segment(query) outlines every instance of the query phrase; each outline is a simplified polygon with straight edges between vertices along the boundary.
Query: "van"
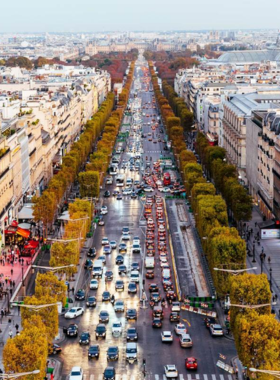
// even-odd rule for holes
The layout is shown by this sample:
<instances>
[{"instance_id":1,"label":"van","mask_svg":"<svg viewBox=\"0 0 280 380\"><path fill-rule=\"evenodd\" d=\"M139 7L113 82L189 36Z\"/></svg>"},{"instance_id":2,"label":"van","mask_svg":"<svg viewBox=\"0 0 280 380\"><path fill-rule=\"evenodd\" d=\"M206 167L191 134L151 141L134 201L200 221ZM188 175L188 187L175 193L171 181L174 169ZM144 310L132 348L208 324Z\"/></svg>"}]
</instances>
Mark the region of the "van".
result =
<instances>
[{"instance_id":1,"label":"van","mask_svg":"<svg viewBox=\"0 0 280 380\"><path fill-rule=\"evenodd\" d=\"M92 276L95 277L102 277L103 271L103 264L102 260L96 260L93 265Z\"/></svg>"},{"instance_id":2,"label":"van","mask_svg":"<svg viewBox=\"0 0 280 380\"><path fill-rule=\"evenodd\" d=\"M130 362L138 361L137 360L137 344L133 342L128 342L126 346L126 360Z\"/></svg>"},{"instance_id":3,"label":"van","mask_svg":"<svg viewBox=\"0 0 280 380\"><path fill-rule=\"evenodd\" d=\"M182 334L180 337L180 343L181 347L188 348L188 347L192 347L193 345L192 339L191 338L189 334Z\"/></svg>"},{"instance_id":4,"label":"van","mask_svg":"<svg viewBox=\"0 0 280 380\"><path fill-rule=\"evenodd\" d=\"M130 281L132 281L138 283L139 283L139 276L140 278L139 273L137 270L133 270L132 272L131 270L130 277Z\"/></svg>"},{"instance_id":5,"label":"van","mask_svg":"<svg viewBox=\"0 0 280 380\"><path fill-rule=\"evenodd\" d=\"M154 257L146 257L145 260L145 268L148 269L153 269L155 266L155 261Z\"/></svg>"},{"instance_id":6,"label":"van","mask_svg":"<svg viewBox=\"0 0 280 380\"><path fill-rule=\"evenodd\" d=\"M170 269L163 269L162 274L162 278L165 280L170 280L171 278L171 274Z\"/></svg>"}]
</instances>

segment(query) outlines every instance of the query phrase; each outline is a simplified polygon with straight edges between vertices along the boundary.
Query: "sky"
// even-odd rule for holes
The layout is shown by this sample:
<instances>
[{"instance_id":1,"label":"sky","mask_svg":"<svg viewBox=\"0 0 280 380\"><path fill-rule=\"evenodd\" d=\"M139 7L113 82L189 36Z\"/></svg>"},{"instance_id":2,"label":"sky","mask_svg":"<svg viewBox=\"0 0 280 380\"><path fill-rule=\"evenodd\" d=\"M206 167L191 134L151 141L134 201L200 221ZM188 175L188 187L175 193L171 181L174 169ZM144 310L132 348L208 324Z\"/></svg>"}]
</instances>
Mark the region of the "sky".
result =
<instances>
[{"instance_id":1,"label":"sky","mask_svg":"<svg viewBox=\"0 0 280 380\"><path fill-rule=\"evenodd\" d=\"M219 29L280 29L280 0L157 0L51 0L2 0L0 10L0 33L7 32L13 33L18 32L91 32L114 31L154 31Z\"/></svg>"}]
</instances>

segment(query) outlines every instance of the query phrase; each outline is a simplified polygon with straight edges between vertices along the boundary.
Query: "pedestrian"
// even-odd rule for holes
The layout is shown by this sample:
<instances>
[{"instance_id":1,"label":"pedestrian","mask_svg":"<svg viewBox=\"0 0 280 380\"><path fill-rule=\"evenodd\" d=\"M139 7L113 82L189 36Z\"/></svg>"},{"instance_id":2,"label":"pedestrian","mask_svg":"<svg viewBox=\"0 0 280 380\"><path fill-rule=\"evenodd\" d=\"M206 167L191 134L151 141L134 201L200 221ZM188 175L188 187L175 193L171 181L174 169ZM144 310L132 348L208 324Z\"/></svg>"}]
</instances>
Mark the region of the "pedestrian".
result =
<instances>
[{"instance_id":1,"label":"pedestrian","mask_svg":"<svg viewBox=\"0 0 280 380\"><path fill-rule=\"evenodd\" d=\"M11 269L11 276L13 276L13 269Z\"/></svg>"},{"instance_id":2,"label":"pedestrian","mask_svg":"<svg viewBox=\"0 0 280 380\"><path fill-rule=\"evenodd\" d=\"M74 286L73 285L72 290L71 288L73 295L75 290Z\"/></svg>"},{"instance_id":3,"label":"pedestrian","mask_svg":"<svg viewBox=\"0 0 280 380\"><path fill-rule=\"evenodd\" d=\"M3 318L5 314L4 311L3 307L1 310L1 317Z\"/></svg>"},{"instance_id":4,"label":"pedestrian","mask_svg":"<svg viewBox=\"0 0 280 380\"><path fill-rule=\"evenodd\" d=\"M13 337L13 333L11 329L9 332L9 337L12 338Z\"/></svg>"},{"instance_id":5,"label":"pedestrian","mask_svg":"<svg viewBox=\"0 0 280 380\"><path fill-rule=\"evenodd\" d=\"M5 308L4 311L4 315L7 316L8 312L7 308Z\"/></svg>"},{"instance_id":6,"label":"pedestrian","mask_svg":"<svg viewBox=\"0 0 280 380\"><path fill-rule=\"evenodd\" d=\"M274 304L275 300L275 296L272 296L272 301Z\"/></svg>"},{"instance_id":7,"label":"pedestrian","mask_svg":"<svg viewBox=\"0 0 280 380\"><path fill-rule=\"evenodd\" d=\"M11 287L9 291L10 291L10 296L12 296L13 291Z\"/></svg>"},{"instance_id":8,"label":"pedestrian","mask_svg":"<svg viewBox=\"0 0 280 380\"><path fill-rule=\"evenodd\" d=\"M15 287L15 281L13 279L12 284L12 286Z\"/></svg>"},{"instance_id":9,"label":"pedestrian","mask_svg":"<svg viewBox=\"0 0 280 380\"><path fill-rule=\"evenodd\" d=\"M6 276L5 280L6 286L8 282L8 278Z\"/></svg>"}]
</instances>

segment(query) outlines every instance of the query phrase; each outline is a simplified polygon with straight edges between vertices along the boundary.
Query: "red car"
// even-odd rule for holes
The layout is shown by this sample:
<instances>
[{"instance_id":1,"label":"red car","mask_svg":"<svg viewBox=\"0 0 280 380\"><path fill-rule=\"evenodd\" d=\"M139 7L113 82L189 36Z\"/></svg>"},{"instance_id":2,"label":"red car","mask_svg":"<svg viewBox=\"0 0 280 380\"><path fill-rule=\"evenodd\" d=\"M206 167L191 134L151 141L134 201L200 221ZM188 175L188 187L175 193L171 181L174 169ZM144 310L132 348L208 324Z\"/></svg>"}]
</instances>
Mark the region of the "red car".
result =
<instances>
[{"instance_id":1,"label":"red car","mask_svg":"<svg viewBox=\"0 0 280 380\"><path fill-rule=\"evenodd\" d=\"M197 360L193 357L188 357L190 358L186 358L185 361L185 365L187 369L192 370L196 370L197 368Z\"/></svg>"}]
</instances>

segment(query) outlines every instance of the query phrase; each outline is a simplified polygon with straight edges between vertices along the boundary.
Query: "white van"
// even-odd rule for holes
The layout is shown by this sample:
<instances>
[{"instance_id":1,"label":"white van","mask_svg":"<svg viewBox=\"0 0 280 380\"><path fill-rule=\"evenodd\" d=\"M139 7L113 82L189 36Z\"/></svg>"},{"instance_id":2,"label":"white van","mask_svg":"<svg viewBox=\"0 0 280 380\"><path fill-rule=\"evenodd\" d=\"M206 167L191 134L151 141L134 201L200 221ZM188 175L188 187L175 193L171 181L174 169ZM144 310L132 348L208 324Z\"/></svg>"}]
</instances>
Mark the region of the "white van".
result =
<instances>
[{"instance_id":1,"label":"white van","mask_svg":"<svg viewBox=\"0 0 280 380\"><path fill-rule=\"evenodd\" d=\"M154 257L146 257L145 260L145 268L148 269L153 269L155 266L155 261Z\"/></svg>"},{"instance_id":2,"label":"white van","mask_svg":"<svg viewBox=\"0 0 280 380\"><path fill-rule=\"evenodd\" d=\"M170 269L164 269L162 272L162 278L165 280L170 280L171 278L171 274Z\"/></svg>"},{"instance_id":3,"label":"white van","mask_svg":"<svg viewBox=\"0 0 280 380\"><path fill-rule=\"evenodd\" d=\"M97 260L93 262L95 263L93 265L92 276L94 277L102 277L103 271L103 264L102 260Z\"/></svg>"},{"instance_id":4,"label":"white van","mask_svg":"<svg viewBox=\"0 0 280 380\"><path fill-rule=\"evenodd\" d=\"M137 361L137 344L133 342L128 342L126 346L126 360L132 363L135 361Z\"/></svg>"},{"instance_id":5,"label":"white van","mask_svg":"<svg viewBox=\"0 0 280 380\"><path fill-rule=\"evenodd\" d=\"M139 272L137 270L133 270L132 272L131 270L130 277L130 281L132 281L138 283L139 283L140 277Z\"/></svg>"}]
</instances>

